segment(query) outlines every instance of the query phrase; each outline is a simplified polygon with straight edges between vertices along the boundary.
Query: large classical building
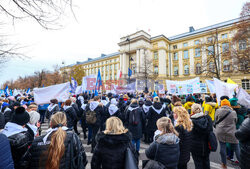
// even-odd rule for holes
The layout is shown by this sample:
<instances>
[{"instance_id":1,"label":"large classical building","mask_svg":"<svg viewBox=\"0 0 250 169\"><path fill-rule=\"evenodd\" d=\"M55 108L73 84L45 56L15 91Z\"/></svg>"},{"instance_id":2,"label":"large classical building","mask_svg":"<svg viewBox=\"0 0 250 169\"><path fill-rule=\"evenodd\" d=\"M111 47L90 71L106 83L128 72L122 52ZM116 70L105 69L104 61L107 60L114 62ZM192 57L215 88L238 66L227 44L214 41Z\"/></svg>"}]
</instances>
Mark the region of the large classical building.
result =
<instances>
[{"instance_id":1,"label":"large classical building","mask_svg":"<svg viewBox=\"0 0 250 169\"><path fill-rule=\"evenodd\" d=\"M174 80L187 80L199 76L202 82L204 83L206 79L211 79L216 67L215 66L213 60L213 55L217 57L219 66L217 66L220 72L221 80L225 80L229 77L230 78L241 86L249 91L250 87L250 75L242 72L234 63L233 59L223 54L228 49L233 37L237 30L235 28L235 23L239 22L238 18L195 30L193 27L189 27L189 31L172 37L167 37L163 35L159 35L154 37L142 30L121 38L119 43L120 51L110 54L101 54L101 56L96 58L88 58L87 61L81 62L64 67L66 70L76 65L82 65L86 75L97 74L99 68L101 70L102 80L116 80L118 75L119 70L121 70L123 75L123 79L128 79L128 68L131 68L132 72L131 80L139 77L143 77L146 68L147 73L151 73L152 77L156 80L162 80L165 86L165 80L169 79ZM246 48L246 43L242 42L236 45L243 50Z\"/></svg>"}]
</instances>

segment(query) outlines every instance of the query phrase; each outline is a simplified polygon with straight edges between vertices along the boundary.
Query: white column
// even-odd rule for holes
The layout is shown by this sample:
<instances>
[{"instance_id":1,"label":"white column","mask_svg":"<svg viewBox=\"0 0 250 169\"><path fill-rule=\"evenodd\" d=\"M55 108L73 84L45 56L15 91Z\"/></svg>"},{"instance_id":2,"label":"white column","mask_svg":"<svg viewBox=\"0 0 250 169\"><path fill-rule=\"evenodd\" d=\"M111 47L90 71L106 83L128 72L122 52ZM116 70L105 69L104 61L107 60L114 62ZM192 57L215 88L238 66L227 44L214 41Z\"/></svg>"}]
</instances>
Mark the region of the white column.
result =
<instances>
[{"instance_id":1,"label":"white column","mask_svg":"<svg viewBox=\"0 0 250 169\"><path fill-rule=\"evenodd\" d=\"M126 61L126 55L124 52L122 55L122 62L121 66L122 72L123 74L127 74L127 69L126 71L127 66Z\"/></svg>"},{"instance_id":2,"label":"white column","mask_svg":"<svg viewBox=\"0 0 250 169\"><path fill-rule=\"evenodd\" d=\"M159 75L162 75L166 76L166 56L167 58L166 51L162 49L158 51L159 66L158 70L159 68Z\"/></svg>"},{"instance_id":3,"label":"white column","mask_svg":"<svg viewBox=\"0 0 250 169\"><path fill-rule=\"evenodd\" d=\"M140 68L140 63L142 63L140 60L140 51L138 48L136 51L136 65L137 73L141 71L139 70Z\"/></svg>"},{"instance_id":4,"label":"white column","mask_svg":"<svg viewBox=\"0 0 250 169\"><path fill-rule=\"evenodd\" d=\"M190 69L189 67L190 71L190 74L194 74L195 73L194 69L195 71L194 60L194 49L189 49L190 59Z\"/></svg>"},{"instance_id":5,"label":"white column","mask_svg":"<svg viewBox=\"0 0 250 169\"><path fill-rule=\"evenodd\" d=\"M115 68L114 64L112 64L112 80L114 80L114 76Z\"/></svg>"},{"instance_id":6,"label":"white column","mask_svg":"<svg viewBox=\"0 0 250 169\"><path fill-rule=\"evenodd\" d=\"M183 51L179 51L178 53L179 59L178 57L179 61L179 70L178 68L179 72L179 75L183 75L183 68L184 70L183 65L183 59L182 61L183 55Z\"/></svg>"},{"instance_id":7,"label":"white column","mask_svg":"<svg viewBox=\"0 0 250 169\"><path fill-rule=\"evenodd\" d=\"M120 67L119 65L120 69L121 71L122 69L123 65L122 67L123 61L123 54L120 54L120 60L119 58Z\"/></svg>"}]
</instances>

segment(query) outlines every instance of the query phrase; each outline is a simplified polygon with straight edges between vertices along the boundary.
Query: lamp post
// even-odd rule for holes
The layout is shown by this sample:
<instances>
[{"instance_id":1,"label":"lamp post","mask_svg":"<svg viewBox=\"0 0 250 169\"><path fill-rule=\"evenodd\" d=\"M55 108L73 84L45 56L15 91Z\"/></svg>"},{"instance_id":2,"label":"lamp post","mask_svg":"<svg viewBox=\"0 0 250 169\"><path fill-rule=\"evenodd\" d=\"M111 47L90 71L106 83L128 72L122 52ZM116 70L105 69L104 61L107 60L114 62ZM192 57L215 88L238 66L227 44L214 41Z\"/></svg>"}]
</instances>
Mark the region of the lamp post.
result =
<instances>
[{"instance_id":1,"label":"lamp post","mask_svg":"<svg viewBox=\"0 0 250 169\"><path fill-rule=\"evenodd\" d=\"M129 44L129 54L128 52L129 58L129 64L128 77L129 78L128 81L130 84L130 76L132 75L129 74L130 66L130 61L133 61L131 60L130 51L130 41L129 36L126 40Z\"/></svg>"}]
</instances>

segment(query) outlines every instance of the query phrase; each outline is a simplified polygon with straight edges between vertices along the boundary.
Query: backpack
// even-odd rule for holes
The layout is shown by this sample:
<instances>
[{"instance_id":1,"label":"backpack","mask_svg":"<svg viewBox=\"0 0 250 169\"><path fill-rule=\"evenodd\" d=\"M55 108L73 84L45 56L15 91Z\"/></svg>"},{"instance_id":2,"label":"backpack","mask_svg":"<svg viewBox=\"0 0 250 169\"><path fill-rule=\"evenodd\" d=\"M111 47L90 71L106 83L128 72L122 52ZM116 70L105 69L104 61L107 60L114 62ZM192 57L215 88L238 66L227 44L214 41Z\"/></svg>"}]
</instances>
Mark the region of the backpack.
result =
<instances>
[{"instance_id":1,"label":"backpack","mask_svg":"<svg viewBox=\"0 0 250 169\"><path fill-rule=\"evenodd\" d=\"M96 113L95 111L88 110L86 113L86 120L87 124L95 124L97 120Z\"/></svg>"},{"instance_id":2,"label":"backpack","mask_svg":"<svg viewBox=\"0 0 250 169\"><path fill-rule=\"evenodd\" d=\"M137 113L137 109L138 108L134 109L130 112L129 117L129 124L136 125L140 124L139 123L139 119Z\"/></svg>"}]
</instances>

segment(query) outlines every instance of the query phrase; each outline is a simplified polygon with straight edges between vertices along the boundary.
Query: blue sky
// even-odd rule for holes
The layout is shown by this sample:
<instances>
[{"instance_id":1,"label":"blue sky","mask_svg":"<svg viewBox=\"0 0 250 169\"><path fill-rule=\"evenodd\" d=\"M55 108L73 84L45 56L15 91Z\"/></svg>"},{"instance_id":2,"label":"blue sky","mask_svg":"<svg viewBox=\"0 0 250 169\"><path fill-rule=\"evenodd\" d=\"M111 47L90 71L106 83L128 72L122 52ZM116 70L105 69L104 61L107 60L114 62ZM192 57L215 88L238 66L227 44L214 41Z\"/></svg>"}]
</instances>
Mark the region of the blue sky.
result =
<instances>
[{"instance_id":1,"label":"blue sky","mask_svg":"<svg viewBox=\"0 0 250 169\"><path fill-rule=\"evenodd\" d=\"M163 34L167 37L182 33L187 32L190 25L196 29L239 17L240 12L245 0L177 0L173 1L161 0L93 0L89 1L85 0L73 0L75 6L74 10L77 18L77 22L70 14L66 14L63 23L65 28L55 31L49 31L42 28L34 22L30 20L19 22L15 22L15 25L10 25L0 30L1 35L6 32L12 36L8 38L8 42L21 44L19 45L27 47L21 51L26 55L30 57L29 59L13 59L3 65L0 66L0 84L7 80L14 79L20 76L31 75L34 71L44 69L52 70L54 65L61 65L63 60L67 65L79 61L83 61L90 57L99 57L102 53L106 54L110 53L117 52L119 48L117 44L122 37L140 30L150 31L149 33L153 36Z\"/></svg>"}]
</instances>

